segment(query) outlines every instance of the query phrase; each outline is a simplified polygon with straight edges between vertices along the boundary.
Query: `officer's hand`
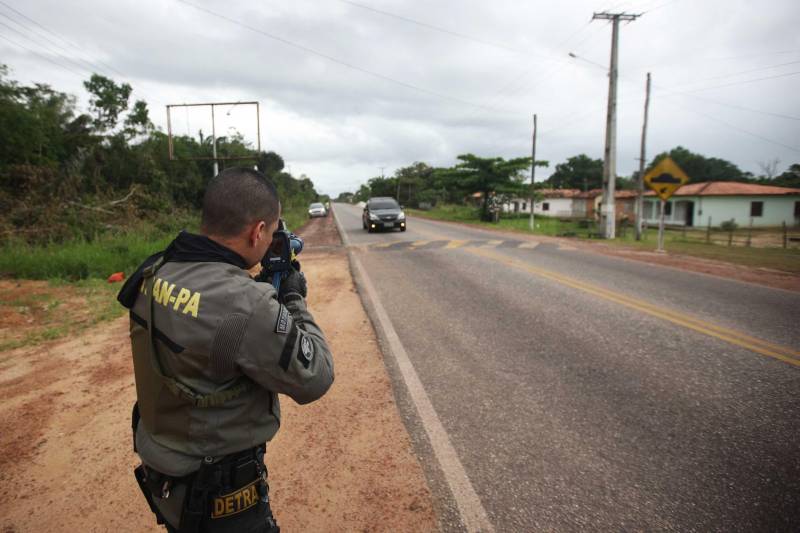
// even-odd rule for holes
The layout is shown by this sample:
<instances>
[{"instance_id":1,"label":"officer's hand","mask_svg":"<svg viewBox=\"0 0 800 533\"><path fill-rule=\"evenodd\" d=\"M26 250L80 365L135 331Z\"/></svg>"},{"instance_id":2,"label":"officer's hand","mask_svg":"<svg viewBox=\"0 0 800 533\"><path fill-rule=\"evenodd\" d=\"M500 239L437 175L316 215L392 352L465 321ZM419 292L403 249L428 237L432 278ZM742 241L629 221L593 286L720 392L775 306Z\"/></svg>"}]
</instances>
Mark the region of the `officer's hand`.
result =
<instances>
[{"instance_id":1,"label":"officer's hand","mask_svg":"<svg viewBox=\"0 0 800 533\"><path fill-rule=\"evenodd\" d=\"M262 268L262 269L253 279L258 282L264 282L271 283L272 281L272 277L271 275L266 268Z\"/></svg>"},{"instance_id":2,"label":"officer's hand","mask_svg":"<svg viewBox=\"0 0 800 533\"><path fill-rule=\"evenodd\" d=\"M305 298L307 295L307 284L304 274L295 270L291 270L289 275L280 281L279 300L284 301L287 296L291 294L297 294Z\"/></svg>"}]
</instances>

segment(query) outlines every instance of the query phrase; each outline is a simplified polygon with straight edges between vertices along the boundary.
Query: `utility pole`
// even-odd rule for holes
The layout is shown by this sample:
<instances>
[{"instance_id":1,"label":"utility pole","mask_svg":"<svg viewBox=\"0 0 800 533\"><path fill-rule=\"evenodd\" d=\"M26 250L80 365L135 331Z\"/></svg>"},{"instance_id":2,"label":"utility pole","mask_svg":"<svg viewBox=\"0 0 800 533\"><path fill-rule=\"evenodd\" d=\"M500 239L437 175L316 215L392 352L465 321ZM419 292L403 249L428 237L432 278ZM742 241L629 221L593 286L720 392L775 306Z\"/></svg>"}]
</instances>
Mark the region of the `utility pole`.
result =
<instances>
[{"instance_id":1,"label":"utility pole","mask_svg":"<svg viewBox=\"0 0 800 533\"><path fill-rule=\"evenodd\" d=\"M212 146L213 168L213 177L216 177L219 173L219 169L217 157L217 144L215 132L215 122L214 105L211 105L212 127Z\"/></svg>"},{"instance_id":2,"label":"utility pole","mask_svg":"<svg viewBox=\"0 0 800 533\"><path fill-rule=\"evenodd\" d=\"M612 40L609 75L609 88L603 174L603 204L601 208L601 218L604 217L604 236L608 239L615 239L615 188L616 166L616 123L618 60L619 21L633 21L641 15L621 13L604 13L594 13L592 20L612 20Z\"/></svg>"},{"instance_id":3,"label":"utility pole","mask_svg":"<svg viewBox=\"0 0 800 533\"><path fill-rule=\"evenodd\" d=\"M531 180L529 200L530 216L530 230L534 231L534 186L535 178L536 156L537 123L537 115L533 113L533 123L532 146Z\"/></svg>"},{"instance_id":4,"label":"utility pole","mask_svg":"<svg viewBox=\"0 0 800 533\"><path fill-rule=\"evenodd\" d=\"M643 182L644 172L646 161L646 139L651 83L651 75L648 71L646 85L646 96L644 110L644 119L641 139L639 172L637 182L637 195L635 207L636 211L635 230L635 237L637 241L641 240L643 216L643 190L644 186Z\"/></svg>"}]
</instances>

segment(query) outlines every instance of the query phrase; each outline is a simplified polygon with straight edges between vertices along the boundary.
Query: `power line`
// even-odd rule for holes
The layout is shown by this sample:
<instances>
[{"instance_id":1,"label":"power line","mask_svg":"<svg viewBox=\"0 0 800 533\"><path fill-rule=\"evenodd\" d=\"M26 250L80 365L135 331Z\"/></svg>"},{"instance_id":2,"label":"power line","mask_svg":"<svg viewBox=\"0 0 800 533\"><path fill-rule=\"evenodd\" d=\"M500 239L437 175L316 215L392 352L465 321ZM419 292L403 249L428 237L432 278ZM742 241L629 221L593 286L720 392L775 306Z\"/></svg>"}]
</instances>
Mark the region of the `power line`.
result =
<instances>
[{"instance_id":1,"label":"power line","mask_svg":"<svg viewBox=\"0 0 800 533\"><path fill-rule=\"evenodd\" d=\"M7 36L0 35L0 39L2 39L18 47L28 51L51 63L80 77L80 78L84 78L84 74L76 71L62 64L43 54L24 45L18 43L13 40L6 37Z\"/></svg>"},{"instance_id":2,"label":"power line","mask_svg":"<svg viewBox=\"0 0 800 533\"><path fill-rule=\"evenodd\" d=\"M682 95L691 97L700 100L731 108L774 117L787 119L796 121L800 121L800 117L793 116L780 113L765 111L720 101L706 97L701 96L688 92L670 90L656 86L657 91L675 95Z\"/></svg>"},{"instance_id":3,"label":"power line","mask_svg":"<svg viewBox=\"0 0 800 533\"><path fill-rule=\"evenodd\" d=\"M80 46L75 44L49 29L30 17L19 11L5 2L0 0L0 4L4 6L9 10L45 31L47 33L55 37L75 49L86 52ZM106 64L97 58L95 61L99 64L116 73L121 76L126 77L125 74L116 69L112 66Z\"/></svg>"},{"instance_id":4,"label":"power line","mask_svg":"<svg viewBox=\"0 0 800 533\"><path fill-rule=\"evenodd\" d=\"M38 42L29 36L15 28L1 21L0 20L0 25L10 30L36 45L50 52L68 62L83 70L90 70L76 61L50 47ZM0 16L5 16L1 12Z\"/></svg>"},{"instance_id":5,"label":"power line","mask_svg":"<svg viewBox=\"0 0 800 533\"><path fill-rule=\"evenodd\" d=\"M720 101L710 98L697 95L691 92L675 90L654 85L656 91L663 93L688 96L700 100L735 109L786 119L800 121L800 117L779 113L760 110L743 106ZM590 60L584 58L573 53L569 53L571 57L578 59L597 67L605 68L598 64ZM636 81L627 76L620 76L626 81L635 85ZM706 90L704 88L699 90Z\"/></svg>"},{"instance_id":6,"label":"power line","mask_svg":"<svg viewBox=\"0 0 800 533\"><path fill-rule=\"evenodd\" d=\"M677 107L687 112L696 114L740 132L769 143L800 153L800 148L788 145L770 138L761 135L735 125L723 120L699 111L693 110L672 101L671 103ZM670 103L669 96L667 96L667 102Z\"/></svg>"},{"instance_id":7,"label":"power line","mask_svg":"<svg viewBox=\"0 0 800 533\"><path fill-rule=\"evenodd\" d=\"M495 106L507 100L524 89L525 90L531 91L545 81L552 78L555 73L566 64L570 63L567 61L557 61L542 72L536 77L532 85L518 84L523 80L540 65L532 65L525 69L496 91L487 99L483 103L488 106L489 105ZM592 20L589 20L554 47L558 49L565 45L591 25ZM590 38L595 36L590 34L575 46L579 46L584 43ZM481 114L476 111L468 119ZM552 62L557 60L550 59Z\"/></svg>"},{"instance_id":8,"label":"power line","mask_svg":"<svg viewBox=\"0 0 800 533\"><path fill-rule=\"evenodd\" d=\"M800 64L800 60L796 61L786 62L778 64L760 67L732 73L700 79L693 82L688 83L683 85L692 84L699 82L706 81L710 81L732 77L755 72L759 72L764 70L768 70L785 66Z\"/></svg>"},{"instance_id":9,"label":"power line","mask_svg":"<svg viewBox=\"0 0 800 533\"><path fill-rule=\"evenodd\" d=\"M497 109L492 109L488 107L421 87L353 64L337 58L331 55L267 32L227 16L194 4L186 0L175 0L181 3L210 15L289 46L320 57L332 62L348 68L383 80L415 91L472 107L481 108L497 112Z\"/></svg>"},{"instance_id":10,"label":"power line","mask_svg":"<svg viewBox=\"0 0 800 533\"><path fill-rule=\"evenodd\" d=\"M684 92L689 93L697 92L726 87L735 86L768 80L781 78L799 75L800 71L796 71L794 72L786 73L778 75L758 78L714 86L704 87L689 90Z\"/></svg>"},{"instance_id":11,"label":"power line","mask_svg":"<svg viewBox=\"0 0 800 533\"><path fill-rule=\"evenodd\" d=\"M0 0L0 4L4 6L14 13L38 27L45 32L53 36L71 47L81 53L86 54L84 49L45 27L40 23L9 5L5 2ZM92 73L97 72L103 72L104 68L97 67L100 65L105 66L105 74L109 71L116 73L124 79L131 79L113 66L108 65L97 58L96 63L85 59L81 57L77 58L89 67L88 71ZM69 53L64 46L57 43L38 32L34 32L29 28L5 14L0 13L0 15L10 20L27 31L40 38L43 38L55 46L60 50ZM155 103L161 103L160 100L153 98L138 87L135 89L145 98ZM81 68L79 64L68 57L56 52L59 55ZM42 44L32 40L29 36L22 35L32 42L35 42L38 46L42 46Z\"/></svg>"},{"instance_id":12,"label":"power line","mask_svg":"<svg viewBox=\"0 0 800 533\"><path fill-rule=\"evenodd\" d=\"M339 0L339 1L358 8L376 13L435 31L465 40L508 51L523 55L535 54L534 52L517 49L508 45L487 40L475 37L431 24L400 15L382 10L356 2L349 0Z\"/></svg>"}]
</instances>

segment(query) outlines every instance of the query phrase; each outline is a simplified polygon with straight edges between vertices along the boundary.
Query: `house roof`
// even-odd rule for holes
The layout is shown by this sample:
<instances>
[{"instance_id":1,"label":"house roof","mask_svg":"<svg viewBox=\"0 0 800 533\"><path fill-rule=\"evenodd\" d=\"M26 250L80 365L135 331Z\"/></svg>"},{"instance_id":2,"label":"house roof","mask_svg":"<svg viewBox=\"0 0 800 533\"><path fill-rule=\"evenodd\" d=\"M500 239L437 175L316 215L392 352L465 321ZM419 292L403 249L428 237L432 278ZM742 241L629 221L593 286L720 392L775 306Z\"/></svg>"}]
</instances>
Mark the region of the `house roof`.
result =
<instances>
[{"instance_id":1,"label":"house roof","mask_svg":"<svg viewBox=\"0 0 800 533\"><path fill-rule=\"evenodd\" d=\"M602 189L594 189L584 192L580 192L573 197L578 198L588 199L595 198L602 195ZM615 199L623 199L632 198L636 196L636 191L632 190L616 190L615 193Z\"/></svg>"},{"instance_id":2,"label":"house roof","mask_svg":"<svg viewBox=\"0 0 800 533\"><path fill-rule=\"evenodd\" d=\"M602 189L593 189L585 192L581 192L574 196L577 198L594 198L602 194Z\"/></svg>"},{"instance_id":3,"label":"house roof","mask_svg":"<svg viewBox=\"0 0 800 533\"><path fill-rule=\"evenodd\" d=\"M542 189L541 192L545 198L574 198L581 192L577 189Z\"/></svg>"},{"instance_id":4,"label":"house roof","mask_svg":"<svg viewBox=\"0 0 800 533\"><path fill-rule=\"evenodd\" d=\"M618 190L620 191L615 191L615 199L620 199L635 198L637 195L637 191L633 190Z\"/></svg>"},{"instance_id":5,"label":"house roof","mask_svg":"<svg viewBox=\"0 0 800 533\"><path fill-rule=\"evenodd\" d=\"M694 183L681 186L674 194L674 196L743 196L766 195L800 195L800 189L736 182L715 181L717 182L708 182ZM651 196L655 194L653 191L648 191L646 195Z\"/></svg>"}]
</instances>

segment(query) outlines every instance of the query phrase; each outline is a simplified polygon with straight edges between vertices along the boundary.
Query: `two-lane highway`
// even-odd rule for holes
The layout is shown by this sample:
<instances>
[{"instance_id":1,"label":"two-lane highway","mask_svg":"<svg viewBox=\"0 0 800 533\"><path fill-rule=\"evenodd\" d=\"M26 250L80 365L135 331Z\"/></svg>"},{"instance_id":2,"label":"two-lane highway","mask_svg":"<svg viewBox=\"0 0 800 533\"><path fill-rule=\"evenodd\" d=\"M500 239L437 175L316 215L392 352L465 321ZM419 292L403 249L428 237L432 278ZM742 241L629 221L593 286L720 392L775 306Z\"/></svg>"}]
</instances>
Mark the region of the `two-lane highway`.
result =
<instances>
[{"instance_id":1,"label":"two-lane highway","mask_svg":"<svg viewBox=\"0 0 800 533\"><path fill-rule=\"evenodd\" d=\"M598 255L551 242L411 218L407 232L369 234L361 228L359 208L337 203L334 210L368 285L367 303L383 338L401 404L432 484L439 494L444 529L491 529L498 531L567 530L796 530L800 521L800 334L797 325L800 294Z\"/></svg>"}]
</instances>

